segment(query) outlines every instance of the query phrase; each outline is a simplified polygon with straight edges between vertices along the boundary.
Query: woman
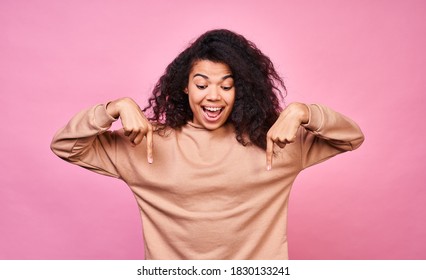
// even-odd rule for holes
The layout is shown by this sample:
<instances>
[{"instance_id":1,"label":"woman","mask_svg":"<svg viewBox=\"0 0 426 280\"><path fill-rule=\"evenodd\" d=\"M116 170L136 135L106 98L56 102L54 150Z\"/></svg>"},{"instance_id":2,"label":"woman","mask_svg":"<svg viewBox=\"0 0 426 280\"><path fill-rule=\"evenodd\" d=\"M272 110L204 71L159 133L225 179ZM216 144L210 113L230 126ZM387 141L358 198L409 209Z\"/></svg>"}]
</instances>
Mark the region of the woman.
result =
<instances>
[{"instance_id":1,"label":"woman","mask_svg":"<svg viewBox=\"0 0 426 280\"><path fill-rule=\"evenodd\" d=\"M281 89L285 88L271 61L257 47L242 36L227 30L212 30L202 35L170 64L154 89L148 107L142 111L131 98L123 98L80 112L54 136L51 147L55 154L68 161L99 173L121 179L127 183L136 197L142 217L146 259L288 259L286 231L288 198L292 184L299 172L305 168L345 151L353 150L360 146L364 138L359 128L352 120L322 105L290 104L282 111L280 107ZM123 129L109 132L111 124L120 118Z\"/></svg>"}]
</instances>

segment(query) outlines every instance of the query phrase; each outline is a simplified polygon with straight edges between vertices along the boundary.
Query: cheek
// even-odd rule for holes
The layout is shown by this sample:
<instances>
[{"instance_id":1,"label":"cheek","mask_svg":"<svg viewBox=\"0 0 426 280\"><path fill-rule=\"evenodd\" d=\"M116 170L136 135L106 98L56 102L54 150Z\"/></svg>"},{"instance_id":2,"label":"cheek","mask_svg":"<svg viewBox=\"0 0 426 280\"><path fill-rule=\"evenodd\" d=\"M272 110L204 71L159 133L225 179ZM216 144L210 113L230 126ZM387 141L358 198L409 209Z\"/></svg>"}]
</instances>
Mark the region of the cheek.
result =
<instances>
[{"instance_id":1,"label":"cheek","mask_svg":"<svg viewBox=\"0 0 426 280\"><path fill-rule=\"evenodd\" d=\"M228 96L227 94L225 100L228 105L232 106L234 104L235 100L235 91L228 93Z\"/></svg>"},{"instance_id":2,"label":"cheek","mask_svg":"<svg viewBox=\"0 0 426 280\"><path fill-rule=\"evenodd\" d=\"M188 97L191 108L196 105L200 103L202 100L202 96L199 94L198 94L190 89L188 95Z\"/></svg>"}]
</instances>

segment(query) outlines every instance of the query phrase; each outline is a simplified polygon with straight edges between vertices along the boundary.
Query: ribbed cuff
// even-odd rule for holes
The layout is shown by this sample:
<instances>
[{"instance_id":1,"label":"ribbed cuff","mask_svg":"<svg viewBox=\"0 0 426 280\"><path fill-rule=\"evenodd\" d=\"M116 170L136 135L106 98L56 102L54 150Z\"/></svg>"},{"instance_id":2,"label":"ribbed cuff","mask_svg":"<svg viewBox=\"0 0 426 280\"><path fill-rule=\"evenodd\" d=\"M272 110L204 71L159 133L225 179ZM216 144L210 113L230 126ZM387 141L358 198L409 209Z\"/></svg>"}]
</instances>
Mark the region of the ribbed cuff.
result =
<instances>
[{"instance_id":1,"label":"ribbed cuff","mask_svg":"<svg viewBox=\"0 0 426 280\"><path fill-rule=\"evenodd\" d=\"M107 113L105 104L100 104L96 106L94 110L94 120L96 125L103 129L108 128L112 125L113 122L117 120Z\"/></svg>"},{"instance_id":2,"label":"ribbed cuff","mask_svg":"<svg viewBox=\"0 0 426 280\"><path fill-rule=\"evenodd\" d=\"M302 126L311 131L318 131L322 128L324 120L324 115L321 109L321 107L316 104L309 104L311 105L307 105L307 106L309 110L309 120L307 124L303 124Z\"/></svg>"}]
</instances>

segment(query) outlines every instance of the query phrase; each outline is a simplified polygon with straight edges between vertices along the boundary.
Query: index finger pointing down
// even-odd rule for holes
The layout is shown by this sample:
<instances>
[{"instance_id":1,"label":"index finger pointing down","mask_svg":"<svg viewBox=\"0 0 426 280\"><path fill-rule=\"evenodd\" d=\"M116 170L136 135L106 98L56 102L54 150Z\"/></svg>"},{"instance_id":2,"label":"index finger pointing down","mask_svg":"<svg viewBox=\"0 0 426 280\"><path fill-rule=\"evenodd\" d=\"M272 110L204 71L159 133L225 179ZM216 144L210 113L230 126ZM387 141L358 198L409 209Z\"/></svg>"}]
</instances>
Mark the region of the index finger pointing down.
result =
<instances>
[{"instance_id":1,"label":"index finger pointing down","mask_svg":"<svg viewBox=\"0 0 426 280\"><path fill-rule=\"evenodd\" d=\"M152 129L150 126L146 135L147 141L146 140L147 146L147 159L149 164L152 164L153 162L153 134Z\"/></svg>"},{"instance_id":2,"label":"index finger pointing down","mask_svg":"<svg viewBox=\"0 0 426 280\"><path fill-rule=\"evenodd\" d=\"M268 137L267 140L266 154L266 158L267 168L266 168L269 172L272 168L272 163L273 151L273 147L274 143L271 138Z\"/></svg>"}]
</instances>

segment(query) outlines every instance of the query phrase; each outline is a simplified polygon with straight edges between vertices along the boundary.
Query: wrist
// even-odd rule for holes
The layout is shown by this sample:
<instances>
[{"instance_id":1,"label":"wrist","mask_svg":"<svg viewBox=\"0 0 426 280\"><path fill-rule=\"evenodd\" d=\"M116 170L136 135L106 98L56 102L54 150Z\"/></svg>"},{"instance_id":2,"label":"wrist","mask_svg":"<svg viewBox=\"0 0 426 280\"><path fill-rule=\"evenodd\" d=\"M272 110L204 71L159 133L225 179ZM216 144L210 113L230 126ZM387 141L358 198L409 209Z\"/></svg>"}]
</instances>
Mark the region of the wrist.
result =
<instances>
[{"instance_id":1,"label":"wrist","mask_svg":"<svg viewBox=\"0 0 426 280\"><path fill-rule=\"evenodd\" d=\"M305 124L309 123L309 110L308 106L304 103L300 103L302 109L301 112L302 110L301 117L301 124Z\"/></svg>"},{"instance_id":2,"label":"wrist","mask_svg":"<svg viewBox=\"0 0 426 280\"><path fill-rule=\"evenodd\" d=\"M289 107L291 107L292 111L297 117L299 120L301 124L305 124L309 123L309 109L307 105L303 103L296 102L290 104Z\"/></svg>"},{"instance_id":3,"label":"wrist","mask_svg":"<svg viewBox=\"0 0 426 280\"><path fill-rule=\"evenodd\" d=\"M108 114L112 117L116 119L120 116L119 111L117 107L117 101L111 101L106 104L106 110Z\"/></svg>"}]
</instances>

